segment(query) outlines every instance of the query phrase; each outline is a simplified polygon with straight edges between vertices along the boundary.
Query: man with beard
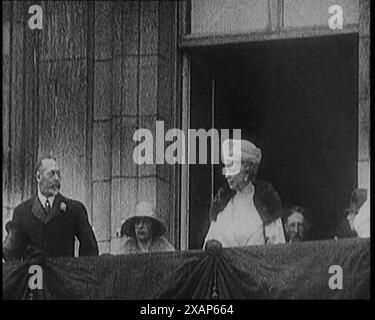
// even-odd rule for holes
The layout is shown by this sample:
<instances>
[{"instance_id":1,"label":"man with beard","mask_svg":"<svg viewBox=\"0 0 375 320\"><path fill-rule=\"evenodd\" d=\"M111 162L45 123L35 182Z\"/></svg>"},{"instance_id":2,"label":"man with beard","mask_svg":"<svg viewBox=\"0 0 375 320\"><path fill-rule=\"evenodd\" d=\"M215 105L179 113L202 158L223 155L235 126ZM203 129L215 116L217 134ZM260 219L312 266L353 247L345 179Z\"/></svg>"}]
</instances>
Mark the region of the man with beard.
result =
<instances>
[{"instance_id":1,"label":"man with beard","mask_svg":"<svg viewBox=\"0 0 375 320\"><path fill-rule=\"evenodd\" d=\"M14 209L12 222L23 232L24 232L30 237L30 244L43 252L48 256L55 257L73 257L75 249L75 236L79 241L79 256L94 256L98 255L98 247L94 233L89 223L86 209L82 203L68 198L59 193L61 176L59 168L55 158L49 157L40 160L37 164L36 170L37 190L37 195L21 203Z\"/></svg>"},{"instance_id":2,"label":"man with beard","mask_svg":"<svg viewBox=\"0 0 375 320\"><path fill-rule=\"evenodd\" d=\"M288 242L301 242L306 240L306 235L309 228L309 224L306 217L306 210L303 208L298 206L294 206L286 210L284 221L284 226L286 237Z\"/></svg>"}]
</instances>

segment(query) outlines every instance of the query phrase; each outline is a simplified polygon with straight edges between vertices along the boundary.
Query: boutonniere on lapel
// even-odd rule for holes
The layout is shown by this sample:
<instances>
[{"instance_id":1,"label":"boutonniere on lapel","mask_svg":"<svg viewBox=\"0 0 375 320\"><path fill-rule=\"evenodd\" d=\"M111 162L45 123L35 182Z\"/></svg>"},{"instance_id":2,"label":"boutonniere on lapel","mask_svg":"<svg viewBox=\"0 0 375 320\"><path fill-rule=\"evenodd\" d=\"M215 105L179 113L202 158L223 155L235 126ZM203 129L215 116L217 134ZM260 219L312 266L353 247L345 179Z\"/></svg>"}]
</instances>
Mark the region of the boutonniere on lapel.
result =
<instances>
[{"instance_id":1,"label":"boutonniere on lapel","mask_svg":"<svg viewBox=\"0 0 375 320\"><path fill-rule=\"evenodd\" d=\"M66 213L67 206L63 201L60 205L60 210L65 213Z\"/></svg>"}]
</instances>

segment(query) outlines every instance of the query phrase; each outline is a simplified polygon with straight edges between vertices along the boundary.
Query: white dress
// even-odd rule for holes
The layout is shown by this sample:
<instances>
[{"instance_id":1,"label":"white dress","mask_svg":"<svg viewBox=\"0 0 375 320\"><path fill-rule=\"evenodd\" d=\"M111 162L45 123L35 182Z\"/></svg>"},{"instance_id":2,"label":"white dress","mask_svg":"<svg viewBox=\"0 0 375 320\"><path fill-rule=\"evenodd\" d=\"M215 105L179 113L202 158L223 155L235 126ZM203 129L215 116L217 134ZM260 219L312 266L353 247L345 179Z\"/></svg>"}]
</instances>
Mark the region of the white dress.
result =
<instances>
[{"instance_id":1,"label":"white dress","mask_svg":"<svg viewBox=\"0 0 375 320\"><path fill-rule=\"evenodd\" d=\"M370 202L371 201L367 200L360 209L358 214L355 216L353 224L354 224L354 228L356 231L359 237L364 238L369 238L370 236Z\"/></svg>"},{"instance_id":2,"label":"white dress","mask_svg":"<svg viewBox=\"0 0 375 320\"><path fill-rule=\"evenodd\" d=\"M254 185L250 182L242 191L237 193L229 202L223 211L218 214L216 221L212 221L207 235L205 239L205 245L208 240L216 240L222 243L223 247L237 247L253 245L262 245L266 243L285 243L285 239L282 227L281 219L278 219L266 226L264 231L263 223L255 206L253 201L254 191Z\"/></svg>"}]
</instances>

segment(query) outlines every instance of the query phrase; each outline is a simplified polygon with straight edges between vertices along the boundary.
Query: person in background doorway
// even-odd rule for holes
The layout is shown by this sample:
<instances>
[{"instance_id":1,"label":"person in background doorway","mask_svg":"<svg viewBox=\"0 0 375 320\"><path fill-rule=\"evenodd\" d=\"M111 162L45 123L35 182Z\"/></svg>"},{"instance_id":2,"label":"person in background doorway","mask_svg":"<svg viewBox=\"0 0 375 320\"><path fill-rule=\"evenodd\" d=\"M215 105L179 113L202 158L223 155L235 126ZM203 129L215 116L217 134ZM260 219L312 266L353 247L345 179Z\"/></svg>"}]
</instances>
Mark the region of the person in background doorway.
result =
<instances>
[{"instance_id":1,"label":"person in background doorway","mask_svg":"<svg viewBox=\"0 0 375 320\"><path fill-rule=\"evenodd\" d=\"M368 198L365 203L360 208L358 213L355 217L353 223L354 228L360 238L370 238L370 201Z\"/></svg>"},{"instance_id":2,"label":"person in background doorway","mask_svg":"<svg viewBox=\"0 0 375 320\"><path fill-rule=\"evenodd\" d=\"M284 220L284 228L287 242L301 242L306 240L306 236L309 229L309 224L306 211L304 208L298 206L294 206L289 208L285 211Z\"/></svg>"},{"instance_id":3,"label":"person in background doorway","mask_svg":"<svg viewBox=\"0 0 375 320\"><path fill-rule=\"evenodd\" d=\"M335 239L344 238L349 238L358 237L357 229L361 229L366 226L366 221L370 222L369 221L369 209L367 214L367 210L364 204L368 203L367 196L367 190L362 188L356 188L352 193L350 201L349 207L344 210L344 216L342 220L339 224L336 230L335 235ZM358 219L357 217L361 211L361 215ZM355 220L356 222L357 227L356 229L355 225ZM368 232L365 232L369 234L369 226L368 228ZM364 210L361 210L363 206Z\"/></svg>"}]
</instances>

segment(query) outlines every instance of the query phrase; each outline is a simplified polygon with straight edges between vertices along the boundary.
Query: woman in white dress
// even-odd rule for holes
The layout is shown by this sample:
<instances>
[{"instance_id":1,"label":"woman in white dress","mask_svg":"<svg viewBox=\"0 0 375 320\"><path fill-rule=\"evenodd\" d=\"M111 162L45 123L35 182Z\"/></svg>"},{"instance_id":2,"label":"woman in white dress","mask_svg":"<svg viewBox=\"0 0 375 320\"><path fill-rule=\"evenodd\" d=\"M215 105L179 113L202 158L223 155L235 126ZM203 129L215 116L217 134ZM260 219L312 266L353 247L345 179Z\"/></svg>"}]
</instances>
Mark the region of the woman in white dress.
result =
<instances>
[{"instance_id":1,"label":"woman in white dress","mask_svg":"<svg viewBox=\"0 0 375 320\"><path fill-rule=\"evenodd\" d=\"M261 158L261 150L249 141L245 140L225 140L222 146L223 160L225 165L224 172L227 181L227 185L220 189L218 193L214 199L210 209L210 218L211 224L205 240L204 247L207 248L218 246L229 247L236 247L268 244L285 243L285 239L281 217L282 213L281 201L277 193L269 182L255 180Z\"/></svg>"}]
</instances>

